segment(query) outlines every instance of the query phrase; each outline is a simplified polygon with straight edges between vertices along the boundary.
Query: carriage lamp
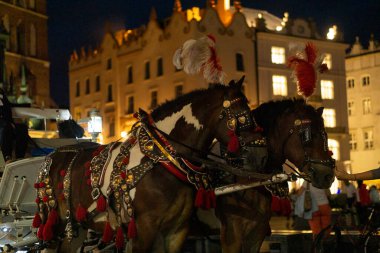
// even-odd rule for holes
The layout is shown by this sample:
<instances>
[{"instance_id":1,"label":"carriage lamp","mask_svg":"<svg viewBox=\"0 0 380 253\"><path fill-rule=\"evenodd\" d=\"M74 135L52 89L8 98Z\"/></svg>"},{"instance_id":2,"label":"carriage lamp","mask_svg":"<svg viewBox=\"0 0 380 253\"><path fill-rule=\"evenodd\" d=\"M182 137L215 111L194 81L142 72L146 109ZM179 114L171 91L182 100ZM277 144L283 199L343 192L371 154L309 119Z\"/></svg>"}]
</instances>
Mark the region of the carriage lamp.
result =
<instances>
[{"instance_id":1,"label":"carriage lamp","mask_svg":"<svg viewBox=\"0 0 380 253\"><path fill-rule=\"evenodd\" d=\"M102 132L102 116L101 118L99 111L96 109L94 109L90 111L89 116L90 116L90 120L88 122L88 131L91 135L93 143L94 142L98 141L97 140L98 135Z\"/></svg>"}]
</instances>

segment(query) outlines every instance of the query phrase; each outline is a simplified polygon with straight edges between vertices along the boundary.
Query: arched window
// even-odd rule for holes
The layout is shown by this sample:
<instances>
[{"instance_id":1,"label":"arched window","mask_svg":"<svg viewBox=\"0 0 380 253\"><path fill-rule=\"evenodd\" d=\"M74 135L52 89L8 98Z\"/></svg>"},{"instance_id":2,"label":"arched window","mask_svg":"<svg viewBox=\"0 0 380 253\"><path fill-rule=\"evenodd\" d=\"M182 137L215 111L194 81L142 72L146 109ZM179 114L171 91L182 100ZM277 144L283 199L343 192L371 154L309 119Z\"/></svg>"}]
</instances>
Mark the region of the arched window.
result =
<instances>
[{"instance_id":1,"label":"arched window","mask_svg":"<svg viewBox=\"0 0 380 253\"><path fill-rule=\"evenodd\" d=\"M240 53L236 53L236 70L238 71L242 71L243 73L244 69L244 66L243 55Z\"/></svg>"},{"instance_id":2,"label":"arched window","mask_svg":"<svg viewBox=\"0 0 380 253\"><path fill-rule=\"evenodd\" d=\"M30 28L30 55L32 56L36 56L37 52L36 37L36 29L33 23L32 25L31 23Z\"/></svg>"}]
</instances>

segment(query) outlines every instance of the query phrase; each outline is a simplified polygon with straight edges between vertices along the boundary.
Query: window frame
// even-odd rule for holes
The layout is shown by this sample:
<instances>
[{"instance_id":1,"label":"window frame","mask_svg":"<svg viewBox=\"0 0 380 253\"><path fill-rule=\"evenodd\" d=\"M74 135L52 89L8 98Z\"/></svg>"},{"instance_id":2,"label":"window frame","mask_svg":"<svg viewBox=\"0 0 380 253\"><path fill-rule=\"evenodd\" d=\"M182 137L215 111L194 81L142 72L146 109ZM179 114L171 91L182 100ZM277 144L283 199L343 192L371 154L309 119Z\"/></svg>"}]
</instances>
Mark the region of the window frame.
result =
<instances>
[{"instance_id":1,"label":"window frame","mask_svg":"<svg viewBox=\"0 0 380 253\"><path fill-rule=\"evenodd\" d=\"M285 47L276 46L272 46L271 49L271 63L274 64L285 64L286 60L286 52Z\"/></svg>"},{"instance_id":2,"label":"window frame","mask_svg":"<svg viewBox=\"0 0 380 253\"><path fill-rule=\"evenodd\" d=\"M272 77L272 92L274 96L287 96L288 94L287 76L285 75L279 75L273 74ZM283 81L285 82L280 82Z\"/></svg>"},{"instance_id":3,"label":"window frame","mask_svg":"<svg viewBox=\"0 0 380 253\"><path fill-rule=\"evenodd\" d=\"M324 79L320 81L321 91L321 98L324 99L329 100L334 99L334 84L333 80L328 80Z\"/></svg>"}]
</instances>

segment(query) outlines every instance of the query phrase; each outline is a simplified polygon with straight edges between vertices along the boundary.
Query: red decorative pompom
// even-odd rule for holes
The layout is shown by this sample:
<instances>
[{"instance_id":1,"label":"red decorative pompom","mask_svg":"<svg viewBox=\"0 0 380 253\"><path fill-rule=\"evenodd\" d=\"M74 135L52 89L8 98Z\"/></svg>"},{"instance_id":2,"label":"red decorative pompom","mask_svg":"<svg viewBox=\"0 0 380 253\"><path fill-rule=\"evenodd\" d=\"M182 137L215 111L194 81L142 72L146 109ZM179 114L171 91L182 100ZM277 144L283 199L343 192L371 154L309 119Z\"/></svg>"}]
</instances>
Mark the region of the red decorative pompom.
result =
<instances>
[{"instance_id":1,"label":"red decorative pompom","mask_svg":"<svg viewBox=\"0 0 380 253\"><path fill-rule=\"evenodd\" d=\"M128 238L131 239L136 238L137 234L137 229L135 221L134 217L133 219L132 217L128 225Z\"/></svg>"},{"instance_id":2,"label":"red decorative pompom","mask_svg":"<svg viewBox=\"0 0 380 253\"><path fill-rule=\"evenodd\" d=\"M56 209L52 209L49 213L47 223L49 223L53 225L56 225L57 224L59 219L58 212L57 213Z\"/></svg>"},{"instance_id":3,"label":"red decorative pompom","mask_svg":"<svg viewBox=\"0 0 380 253\"><path fill-rule=\"evenodd\" d=\"M124 248L124 236L123 231L121 227L119 227L117 231L115 241L115 245L118 250L120 250Z\"/></svg>"},{"instance_id":4,"label":"red decorative pompom","mask_svg":"<svg viewBox=\"0 0 380 253\"><path fill-rule=\"evenodd\" d=\"M39 183L34 183L34 188L38 189L39 187L40 189Z\"/></svg>"},{"instance_id":5,"label":"red decorative pompom","mask_svg":"<svg viewBox=\"0 0 380 253\"><path fill-rule=\"evenodd\" d=\"M123 164L126 165L129 163L129 156L126 156L122 161Z\"/></svg>"},{"instance_id":6,"label":"red decorative pompom","mask_svg":"<svg viewBox=\"0 0 380 253\"><path fill-rule=\"evenodd\" d=\"M39 199L41 198L36 198L35 201L36 204L39 204L41 200Z\"/></svg>"},{"instance_id":7,"label":"red decorative pompom","mask_svg":"<svg viewBox=\"0 0 380 253\"><path fill-rule=\"evenodd\" d=\"M58 189L63 189L64 187L63 182L59 182L58 185Z\"/></svg>"},{"instance_id":8,"label":"red decorative pompom","mask_svg":"<svg viewBox=\"0 0 380 253\"><path fill-rule=\"evenodd\" d=\"M63 168L62 171L61 169L59 173L61 177L64 177L66 174L66 172Z\"/></svg>"},{"instance_id":9,"label":"red decorative pompom","mask_svg":"<svg viewBox=\"0 0 380 253\"><path fill-rule=\"evenodd\" d=\"M37 228L40 227L40 226L42 222L41 218L38 212L36 212L33 220L32 225L33 228Z\"/></svg>"},{"instance_id":10,"label":"red decorative pompom","mask_svg":"<svg viewBox=\"0 0 380 253\"><path fill-rule=\"evenodd\" d=\"M83 207L82 208L81 204L78 204L78 206L76 210L76 220L79 222L83 222L86 218L87 214L87 210Z\"/></svg>"},{"instance_id":11,"label":"red decorative pompom","mask_svg":"<svg viewBox=\"0 0 380 253\"><path fill-rule=\"evenodd\" d=\"M90 169L91 166L91 162L89 161L87 161L84 166L86 169Z\"/></svg>"},{"instance_id":12,"label":"red decorative pompom","mask_svg":"<svg viewBox=\"0 0 380 253\"><path fill-rule=\"evenodd\" d=\"M39 240L43 240L43 233L45 224L41 224L39 227L38 231L37 232L37 236Z\"/></svg>"},{"instance_id":13,"label":"red decorative pompom","mask_svg":"<svg viewBox=\"0 0 380 253\"><path fill-rule=\"evenodd\" d=\"M97 201L97 206L96 208L98 212L102 212L106 211L107 205L107 201L103 195L101 194Z\"/></svg>"},{"instance_id":14,"label":"red decorative pompom","mask_svg":"<svg viewBox=\"0 0 380 253\"><path fill-rule=\"evenodd\" d=\"M42 188L46 186L47 185L43 182L40 182L39 184L39 188Z\"/></svg>"},{"instance_id":15,"label":"red decorative pompom","mask_svg":"<svg viewBox=\"0 0 380 253\"><path fill-rule=\"evenodd\" d=\"M120 175L122 178L123 179L127 178L125 177L127 176L125 171L122 171L120 174Z\"/></svg>"},{"instance_id":16,"label":"red decorative pompom","mask_svg":"<svg viewBox=\"0 0 380 253\"><path fill-rule=\"evenodd\" d=\"M108 243L112 240L113 236L113 231L111 227L109 222L107 222L104 229L102 239L103 242Z\"/></svg>"},{"instance_id":17,"label":"red decorative pompom","mask_svg":"<svg viewBox=\"0 0 380 253\"><path fill-rule=\"evenodd\" d=\"M228 152L232 153L236 153L239 149L240 146L239 141L237 136L233 130L229 130L228 132L228 136L230 137L227 148Z\"/></svg>"},{"instance_id":18,"label":"red decorative pompom","mask_svg":"<svg viewBox=\"0 0 380 253\"><path fill-rule=\"evenodd\" d=\"M44 196L42 199L42 201L46 203L49 199L49 197L48 196Z\"/></svg>"}]
</instances>

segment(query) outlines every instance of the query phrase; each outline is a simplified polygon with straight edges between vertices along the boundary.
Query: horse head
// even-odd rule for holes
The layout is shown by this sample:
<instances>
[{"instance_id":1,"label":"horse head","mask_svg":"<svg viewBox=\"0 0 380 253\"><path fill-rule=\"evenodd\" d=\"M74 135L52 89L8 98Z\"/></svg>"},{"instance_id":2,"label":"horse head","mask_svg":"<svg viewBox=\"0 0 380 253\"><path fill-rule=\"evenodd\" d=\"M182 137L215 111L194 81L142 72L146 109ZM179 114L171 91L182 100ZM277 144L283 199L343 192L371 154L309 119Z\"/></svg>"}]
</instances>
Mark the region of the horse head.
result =
<instances>
[{"instance_id":1,"label":"horse head","mask_svg":"<svg viewBox=\"0 0 380 253\"><path fill-rule=\"evenodd\" d=\"M270 102L262 105L252 112L259 124L263 126L264 132L268 137L268 141L270 160L268 166L280 166L287 159L295 165L299 169L301 176L312 183L315 187L322 188L326 188L330 187L334 179L335 160L331 158L331 154L328 149L327 138L327 134L325 130L322 116L323 108L316 109L309 105L302 99L296 100L287 100L275 102Z\"/></svg>"},{"instance_id":2,"label":"horse head","mask_svg":"<svg viewBox=\"0 0 380 253\"><path fill-rule=\"evenodd\" d=\"M195 155L199 149L198 155L207 155L213 140L217 140L227 147L227 151L224 156L225 160L231 157L248 158L242 159L246 170L247 168L251 170L261 168L265 165L267 156L267 150L264 141L260 132L255 132L256 125L250 116L250 109L245 96L242 91L242 85L244 78L237 82L231 81L228 86L216 84L207 89L194 91L165 104L153 111L152 115L157 127L170 136L172 140L178 140L171 143L180 154ZM167 112L170 107L170 113ZM193 150L189 149L189 145Z\"/></svg>"}]
</instances>

